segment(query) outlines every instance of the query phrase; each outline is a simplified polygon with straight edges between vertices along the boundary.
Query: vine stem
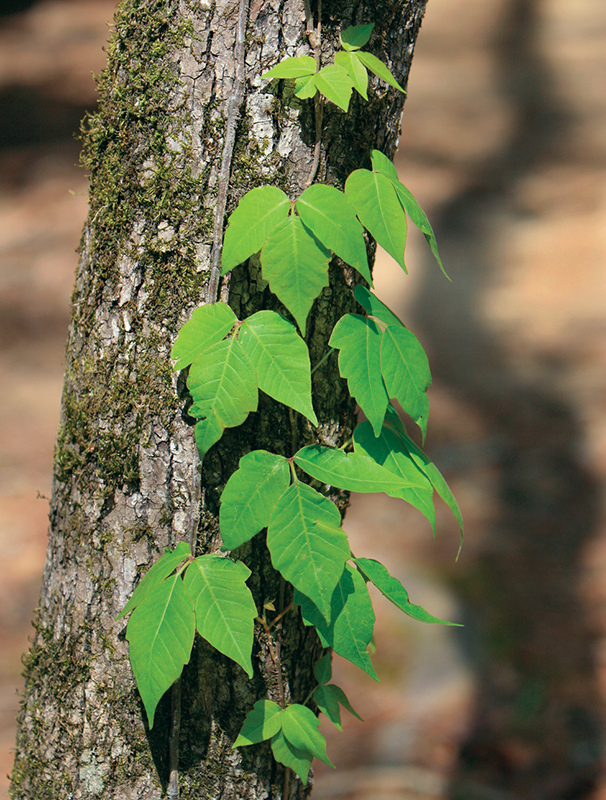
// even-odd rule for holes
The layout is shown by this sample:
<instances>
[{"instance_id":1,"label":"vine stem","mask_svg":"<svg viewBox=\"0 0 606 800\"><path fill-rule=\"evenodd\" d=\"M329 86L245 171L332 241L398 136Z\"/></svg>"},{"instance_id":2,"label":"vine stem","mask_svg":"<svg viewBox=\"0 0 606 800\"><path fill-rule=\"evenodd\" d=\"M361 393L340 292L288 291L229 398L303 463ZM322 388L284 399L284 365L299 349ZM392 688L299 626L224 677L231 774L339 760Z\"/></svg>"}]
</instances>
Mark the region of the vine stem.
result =
<instances>
[{"instance_id":1,"label":"vine stem","mask_svg":"<svg viewBox=\"0 0 606 800\"><path fill-rule=\"evenodd\" d=\"M171 800L179 800L179 747L181 712L181 677L172 685L171 696L171 716L169 738L169 780L167 788L167 797ZM182 569L186 568L195 557L197 542L197 532L199 520L199 514L201 495L201 478L199 470L200 462L198 451L195 445L193 453L193 481L191 501L191 510L189 536L192 557Z\"/></svg>"},{"instance_id":2,"label":"vine stem","mask_svg":"<svg viewBox=\"0 0 606 800\"><path fill-rule=\"evenodd\" d=\"M313 182L316 176L319 165L321 145L321 137L322 123L324 104L323 98L317 93L314 99L315 107L316 131L316 140L314 148L314 152L311 169L307 179L304 185L305 188L309 187Z\"/></svg>"},{"instance_id":3,"label":"vine stem","mask_svg":"<svg viewBox=\"0 0 606 800\"><path fill-rule=\"evenodd\" d=\"M292 771L289 767L285 767L283 789L283 800L289 800L290 795L291 781L291 775Z\"/></svg>"},{"instance_id":4,"label":"vine stem","mask_svg":"<svg viewBox=\"0 0 606 800\"><path fill-rule=\"evenodd\" d=\"M235 59L235 73L232 93L228 103L228 113L221 165L218 181L218 192L215 213L210 277L207 292L207 303L216 303L218 296L221 262L223 231L223 226L235 139L236 126L240 115L240 110L244 97L245 41L249 7L249 0L240 0L234 53Z\"/></svg>"},{"instance_id":5,"label":"vine stem","mask_svg":"<svg viewBox=\"0 0 606 800\"><path fill-rule=\"evenodd\" d=\"M181 680L180 678L172 685L171 696L171 716L169 740L169 781L167 789L167 797L171 800L178 800L179 796L179 775L178 771L179 745L181 714Z\"/></svg>"},{"instance_id":6,"label":"vine stem","mask_svg":"<svg viewBox=\"0 0 606 800\"><path fill-rule=\"evenodd\" d=\"M314 112L316 125L314 153L310 170L307 180L305 181L304 188L309 187L313 182L316 176L319 165L321 145L322 122L324 105L324 99L317 91L314 100ZM322 0L318 0L317 10L318 18L316 27L314 28L313 18L311 10L310 0L305 0L306 30L306 34L313 50L318 71L321 65L321 28Z\"/></svg>"},{"instance_id":7,"label":"vine stem","mask_svg":"<svg viewBox=\"0 0 606 800\"><path fill-rule=\"evenodd\" d=\"M255 621L263 626L266 634L269 652L276 671L276 676L277 680L280 705L283 710L286 706L286 704L279 649L279 643L274 641L270 627L264 617L256 617Z\"/></svg>"},{"instance_id":8,"label":"vine stem","mask_svg":"<svg viewBox=\"0 0 606 800\"><path fill-rule=\"evenodd\" d=\"M245 42L249 8L249 0L240 0L234 52L235 69L234 82L228 105L227 123L220 170L218 178L218 192L215 210L213 240L210 262L211 266L207 294L207 303L213 304L217 302L218 297L221 263L223 227L235 140L236 128L244 95ZM179 747L181 712L181 677L173 685L171 693L171 721L169 739L169 781L167 789L167 797L171 800L179 800ZM197 532L201 494L198 448L194 446L193 469L194 474L193 481L191 525L189 540L194 558L197 542Z\"/></svg>"}]
</instances>

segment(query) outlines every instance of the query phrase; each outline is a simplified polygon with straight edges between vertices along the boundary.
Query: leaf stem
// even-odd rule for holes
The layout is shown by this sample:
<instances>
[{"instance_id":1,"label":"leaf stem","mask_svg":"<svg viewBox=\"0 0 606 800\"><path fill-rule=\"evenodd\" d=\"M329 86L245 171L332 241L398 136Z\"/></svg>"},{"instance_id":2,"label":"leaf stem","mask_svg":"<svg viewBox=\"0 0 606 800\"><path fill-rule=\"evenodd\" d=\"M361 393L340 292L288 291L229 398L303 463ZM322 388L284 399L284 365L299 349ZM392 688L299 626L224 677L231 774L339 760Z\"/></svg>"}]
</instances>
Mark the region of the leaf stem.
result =
<instances>
[{"instance_id":1,"label":"leaf stem","mask_svg":"<svg viewBox=\"0 0 606 800\"><path fill-rule=\"evenodd\" d=\"M305 699L301 705L302 705L306 706L309 701L311 700L314 694L316 688L319 688L316 686L310 691Z\"/></svg>"},{"instance_id":2,"label":"leaf stem","mask_svg":"<svg viewBox=\"0 0 606 800\"><path fill-rule=\"evenodd\" d=\"M291 459L288 459L292 476L294 484L298 482L298 479L296 474L295 467L293 459L294 459L294 454Z\"/></svg>"},{"instance_id":3,"label":"leaf stem","mask_svg":"<svg viewBox=\"0 0 606 800\"><path fill-rule=\"evenodd\" d=\"M329 350L323 357L315 366L311 371L312 376L327 360L336 349L337 348L330 348Z\"/></svg>"},{"instance_id":4,"label":"leaf stem","mask_svg":"<svg viewBox=\"0 0 606 800\"><path fill-rule=\"evenodd\" d=\"M297 429L295 425L295 413L293 409L289 406L289 417L291 428L291 448L293 455L297 452ZM291 470L292 468L292 462L291 464ZM294 471L293 474L294 477Z\"/></svg>"},{"instance_id":5,"label":"leaf stem","mask_svg":"<svg viewBox=\"0 0 606 800\"><path fill-rule=\"evenodd\" d=\"M274 618L268 626L268 629L271 630L288 612L294 608L294 601L291 601L289 605Z\"/></svg>"},{"instance_id":6,"label":"leaf stem","mask_svg":"<svg viewBox=\"0 0 606 800\"><path fill-rule=\"evenodd\" d=\"M176 573L177 576L184 572L187 567L196 560L193 556L189 556L186 560L179 568Z\"/></svg>"}]
</instances>

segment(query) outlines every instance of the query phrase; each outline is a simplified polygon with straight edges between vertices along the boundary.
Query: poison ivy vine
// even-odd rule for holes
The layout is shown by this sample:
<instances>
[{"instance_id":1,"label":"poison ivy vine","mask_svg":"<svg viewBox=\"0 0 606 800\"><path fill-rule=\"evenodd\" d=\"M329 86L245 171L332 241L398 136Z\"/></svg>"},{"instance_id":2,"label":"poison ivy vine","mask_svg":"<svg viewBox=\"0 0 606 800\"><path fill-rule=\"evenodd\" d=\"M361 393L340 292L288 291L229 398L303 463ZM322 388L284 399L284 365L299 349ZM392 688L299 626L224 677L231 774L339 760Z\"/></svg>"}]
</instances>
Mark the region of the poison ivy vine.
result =
<instances>
[{"instance_id":1,"label":"poison ivy vine","mask_svg":"<svg viewBox=\"0 0 606 800\"><path fill-rule=\"evenodd\" d=\"M356 715L342 689L330 683L332 650L378 680L369 652L375 618L367 584L371 584L408 616L423 622L448 624L411 602L403 585L378 561L352 555L337 506L325 496L326 486L362 493L382 492L410 503L428 519L435 533L434 492L447 503L463 530L459 507L440 472L411 438L392 403L395 399L426 436L431 375L423 345L401 320L361 282L353 290L360 312L347 314L337 322L327 343L327 356L337 350L339 371L366 419L356 427L351 441L340 449L317 444L301 448L289 458L259 449L244 455L222 491L219 521L224 551L232 552L265 529L272 565L291 586L305 626L313 626L327 652L315 666L316 687L304 703L289 704L259 699L248 714L233 747L249 746L269 739L275 760L294 770L305 783L313 757L330 764L311 702L339 729L341 707ZM176 370L188 369L187 386L193 403L188 413L196 419L195 437L201 460L227 428L240 426L257 407L259 390L318 425L313 403L310 358L304 336L311 306L328 282L328 264L336 255L372 286L365 230L406 270L404 258L408 219L421 230L442 269L435 236L426 216L383 152L371 151L371 169L356 169L346 180L344 192L324 184L309 184L294 201L276 186L261 186L246 193L230 216L223 240L221 275L258 254L263 276L289 314L264 309L240 321L227 303L219 302L198 307L179 333L172 351ZM244 563L216 553L194 557L189 544L182 542L167 550L141 580L119 617L131 613L126 634L132 668L151 728L158 702L180 675L191 654L195 632L252 676L253 626L263 625L271 643L272 627L290 608L284 609L269 623L266 604L260 615L246 581L252 573ZM268 79L295 79L295 94L301 99L320 97L347 111L353 89L367 100L368 71L403 92L386 65L361 48L369 41L374 25L359 25L343 30L334 63L320 68L316 57L287 58L262 76Z\"/></svg>"}]
</instances>

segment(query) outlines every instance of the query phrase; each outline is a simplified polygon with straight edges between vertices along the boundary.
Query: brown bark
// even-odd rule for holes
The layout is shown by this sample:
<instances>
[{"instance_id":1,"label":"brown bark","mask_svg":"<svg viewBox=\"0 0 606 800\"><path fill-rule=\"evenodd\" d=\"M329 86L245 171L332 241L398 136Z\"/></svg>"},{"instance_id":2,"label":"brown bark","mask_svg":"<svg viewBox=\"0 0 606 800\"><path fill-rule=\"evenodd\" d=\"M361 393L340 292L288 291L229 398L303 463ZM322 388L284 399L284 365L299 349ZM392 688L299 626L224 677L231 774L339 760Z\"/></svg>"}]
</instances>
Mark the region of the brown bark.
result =
<instances>
[{"instance_id":1,"label":"brown bark","mask_svg":"<svg viewBox=\"0 0 606 800\"><path fill-rule=\"evenodd\" d=\"M266 398L241 428L227 432L205 459L200 485L191 418L187 415L183 376L173 375L169 353L179 327L205 298L209 276L214 218L230 97L234 94L237 0L124 0L117 11L107 69L100 81L100 110L85 126L85 165L91 172L90 214L83 235L68 344L62 418L56 452L49 547L34 644L29 654L12 789L13 800L83 798L161 798L168 787L171 692L160 703L153 731L148 730L129 664L124 622L115 620L141 574L164 548L197 532L198 553L219 549L217 515L220 490L244 453L259 446L290 456L293 448L314 438L305 423ZM231 745L247 711L259 696L275 697L279 681L262 630L255 643L253 680L199 639L181 685L180 797L264 798L303 797L311 791L297 780L284 784L284 771L273 762L267 745L232 752ZM313 103L294 101L291 87L258 81L259 74L287 55L309 54L303 0L250 0L246 34L244 96L232 160L227 211L254 185L277 183L295 198L309 173L315 135ZM368 104L354 99L348 116L328 105L324 113L318 178L341 186L349 171L368 164L371 147L394 153L403 97L374 82ZM324 2L323 61L331 59L341 26L376 21L372 48L405 84L426 0ZM312 685L319 644L313 630L303 628L298 613L288 613L279 626L283 682L288 697L301 702ZM314 376L315 407L321 423L315 440L336 443L350 435L354 409L332 358ZM331 264L331 284L314 305L307 335L313 364L322 358L331 326L351 307L350 274L339 263ZM241 318L263 307L278 307L252 263L233 272L228 300ZM254 571L250 584L259 606L266 599L283 607L289 600L269 562L261 536L239 554Z\"/></svg>"}]
</instances>

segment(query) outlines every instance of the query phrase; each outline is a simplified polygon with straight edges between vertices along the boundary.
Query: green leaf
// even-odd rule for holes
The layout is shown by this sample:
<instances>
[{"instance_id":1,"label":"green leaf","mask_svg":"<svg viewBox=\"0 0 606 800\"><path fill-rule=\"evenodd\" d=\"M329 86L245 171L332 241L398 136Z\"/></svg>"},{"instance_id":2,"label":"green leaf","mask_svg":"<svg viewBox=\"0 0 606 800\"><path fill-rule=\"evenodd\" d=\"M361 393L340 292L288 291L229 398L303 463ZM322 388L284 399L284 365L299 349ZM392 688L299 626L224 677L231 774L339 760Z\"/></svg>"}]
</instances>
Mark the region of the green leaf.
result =
<instances>
[{"instance_id":1,"label":"green leaf","mask_svg":"<svg viewBox=\"0 0 606 800\"><path fill-rule=\"evenodd\" d=\"M404 328L405 326L401 321L389 308L364 286L359 284L355 287L354 294L355 298L365 309L370 315L375 317L388 326L393 325Z\"/></svg>"},{"instance_id":2,"label":"green leaf","mask_svg":"<svg viewBox=\"0 0 606 800\"><path fill-rule=\"evenodd\" d=\"M422 231L424 236L444 275L450 280L450 278L446 272L439 254L437 242L434 232L425 213L421 208L412 194L403 184L399 183L395 185L398 197L413 223Z\"/></svg>"},{"instance_id":3,"label":"green leaf","mask_svg":"<svg viewBox=\"0 0 606 800\"><path fill-rule=\"evenodd\" d=\"M188 412L194 417L207 417L209 421L200 431L196 430L196 438L202 459L208 449L220 436L224 427L234 427L243 423L249 412L256 410L258 401L257 376L245 352L239 342L233 337L214 345L205 351L203 359L195 360L190 369L187 384L194 403Z\"/></svg>"},{"instance_id":4,"label":"green leaf","mask_svg":"<svg viewBox=\"0 0 606 800\"><path fill-rule=\"evenodd\" d=\"M239 341L249 358L257 374L259 388L274 399L300 412L317 426L318 422L313 408L311 394L311 372L308 348L304 341L297 333L295 326L274 311L264 310L256 313L247 319L240 328Z\"/></svg>"},{"instance_id":5,"label":"green leaf","mask_svg":"<svg viewBox=\"0 0 606 800\"><path fill-rule=\"evenodd\" d=\"M335 63L347 70L354 87L365 100L368 100L367 92L368 82L368 74L366 69L355 52L346 52L340 51L335 54Z\"/></svg>"},{"instance_id":6,"label":"green leaf","mask_svg":"<svg viewBox=\"0 0 606 800\"><path fill-rule=\"evenodd\" d=\"M289 215L290 200L279 188L272 186L256 187L242 197L229 219L229 223L225 233L222 254L222 274L225 274L234 267L244 262L251 256L260 251L272 230Z\"/></svg>"},{"instance_id":7,"label":"green leaf","mask_svg":"<svg viewBox=\"0 0 606 800\"><path fill-rule=\"evenodd\" d=\"M196 423L194 430L196 444L202 460L205 455L212 446L221 439L225 427L217 420L215 416L211 416Z\"/></svg>"},{"instance_id":8,"label":"green leaf","mask_svg":"<svg viewBox=\"0 0 606 800\"><path fill-rule=\"evenodd\" d=\"M306 751L298 749L287 740L281 730L272 738L271 745L273 754L276 761L293 770L298 776L304 785L306 785L312 761L312 756Z\"/></svg>"},{"instance_id":9,"label":"green leaf","mask_svg":"<svg viewBox=\"0 0 606 800\"><path fill-rule=\"evenodd\" d=\"M396 432L401 442L417 465L427 476L436 491L443 501L448 505L459 524L462 538L464 527L461 512L456 500L443 476L438 469L408 435L403 424L391 403L387 408L386 427Z\"/></svg>"},{"instance_id":10,"label":"green leaf","mask_svg":"<svg viewBox=\"0 0 606 800\"><path fill-rule=\"evenodd\" d=\"M296 80L295 89L295 95L301 99L308 99L314 97L318 91L314 75L302 77Z\"/></svg>"},{"instance_id":11,"label":"green leaf","mask_svg":"<svg viewBox=\"0 0 606 800\"><path fill-rule=\"evenodd\" d=\"M436 527L435 509L433 502L433 487L425 472L418 466L396 433L385 425L377 438L374 434L369 423L365 422L357 426L354 432L354 445L356 453L367 455L386 469L406 480L422 485L404 488L391 494L408 502L420 511L429 520L435 535Z\"/></svg>"},{"instance_id":12,"label":"green leaf","mask_svg":"<svg viewBox=\"0 0 606 800\"><path fill-rule=\"evenodd\" d=\"M314 699L320 711L342 732L339 702L331 690L332 686L320 685L314 691Z\"/></svg>"},{"instance_id":13,"label":"green leaf","mask_svg":"<svg viewBox=\"0 0 606 800\"><path fill-rule=\"evenodd\" d=\"M362 717L354 710L349 701L344 691L339 687L335 685L331 684L325 688L332 690L331 691L334 695L338 701L340 705L341 705L354 716L361 721L363 721Z\"/></svg>"},{"instance_id":14,"label":"green leaf","mask_svg":"<svg viewBox=\"0 0 606 800\"><path fill-rule=\"evenodd\" d=\"M195 623L193 603L185 589L181 577L177 574L156 586L135 609L128 623L126 637L129 642L129 655L136 683L147 713L150 730L153 726L156 707L163 695L180 676L185 664L189 661L195 633Z\"/></svg>"},{"instance_id":15,"label":"green leaf","mask_svg":"<svg viewBox=\"0 0 606 800\"><path fill-rule=\"evenodd\" d=\"M366 44L370 39L375 23L362 25L351 26L342 31L340 35L340 42L342 47L347 51L357 50Z\"/></svg>"},{"instance_id":16,"label":"green leaf","mask_svg":"<svg viewBox=\"0 0 606 800\"><path fill-rule=\"evenodd\" d=\"M362 226L358 220L354 210L342 192L331 186L315 184L306 189L296 201L296 208L304 223L323 244L349 265L353 267L372 285Z\"/></svg>"},{"instance_id":17,"label":"green leaf","mask_svg":"<svg viewBox=\"0 0 606 800\"><path fill-rule=\"evenodd\" d=\"M331 600L334 590L343 572L344 565L350 554L347 537L341 526L341 517L335 505L306 484L297 481L286 490L273 509L268 525L267 542L273 565L287 580L309 596L326 618L330 620Z\"/></svg>"},{"instance_id":18,"label":"green leaf","mask_svg":"<svg viewBox=\"0 0 606 800\"><path fill-rule=\"evenodd\" d=\"M404 260L404 253L407 231L406 215L399 200L393 183L383 175L359 168L350 174L345 184L345 193L348 200L354 208L359 219L379 244L392 256L405 272L407 272Z\"/></svg>"},{"instance_id":19,"label":"green leaf","mask_svg":"<svg viewBox=\"0 0 606 800\"><path fill-rule=\"evenodd\" d=\"M454 626L462 625L442 620L431 615L420 606L410 603L407 591L400 582L390 574L386 567L376 560L361 558L353 559L364 576L374 584L382 594L407 615L419 621L430 623L436 623Z\"/></svg>"},{"instance_id":20,"label":"green leaf","mask_svg":"<svg viewBox=\"0 0 606 800\"><path fill-rule=\"evenodd\" d=\"M367 648L372 639L375 616L366 584L359 572L346 564L344 573L333 594L331 605L331 622L329 626L313 601L296 589L294 602L300 606L304 624L315 626L323 647L332 647L336 653L359 667L377 681L379 680L373 667Z\"/></svg>"},{"instance_id":21,"label":"green leaf","mask_svg":"<svg viewBox=\"0 0 606 800\"><path fill-rule=\"evenodd\" d=\"M421 428L424 440L426 434L429 403L426 392L431 383L431 375L427 357L420 342L407 328L389 327L384 331L381 348L381 369L389 397L397 399L405 410Z\"/></svg>"},{"instance_id":22,"label":"green leaf","mask_svg":"<svg viewBox=\"0 0 606 800\"><path fill-rule=\"evenodd\" d=\"M374 149L371 153L371 158L374 171L385 176L393 183L400 202L415 226L421 230L435 257L441 269L447 278L449 277L445 270L438 251L437 241L431 225L425 213L407 187L401 183L394 165L384 154Z\"/></svg>"},{"instance_id":23,"label":"green leaf","mask_svg":"<svg viewBox=\"0 0 606 800\"><path fill-rule=\"evenodd\" d=\"M360 59L365 66L379 78L404 93L406 92L400 85L385 64L372 54L364 51L358 53Z\"/></svg>"},{"instance_id":24,"label":"green leaf","mask_svg":"<svg viewBox=\"0 0 606 800\"><path fill-rule=\"evenodd\" d=\"M171 352L171 358L179 360L173 369L178 370L183 369L192 363L196 357L209 347L223 339L233 326L236 320L235 314L227 304L219 302L214 304L210 304L194 309L191 319L182 326Z\"/></svg>"},{"instance_id":25,"label":"green leaf","mask_svg":"<svg viewBox=\"0 0 606 800\"><path fill-rule=\"evenodd\" d=\"M292 79L308 75L312 75L316 72L317 66L315 59L310 56L303 56L301 57L289 57L280 62L274 67L260 76L265 79Z\"/></svg>"},{"instance_id":26,"label":"green leaf","mask_svg":"<svg viewBox=\"0 0 606 800\"><path fill-rule=\"evenodd\" d=\"M347 314L339 320L333 331L328 345L340 350L338 362L341 376L347 379L349 390L376 431L380 431L385 416L388 399L381 372L380 359L382 332L375 322L359 315Z\"/></svg>"},{"instance_id":27,"label":"green leaf","mask_svg":"<svg viewBox=\"0 0 606 800\"><path fill-rule=\"evenodd\" d=\"M262 272L265 279L269 281L271 289L294 316L304 336L305 335L306 321L313 302L324 287L328 286L328 266L330 259L330 253L306 227L298 217L290 216L274 229L261 253Z\"/></svg>"},{"instance_id":28,"label":"green leaf","mask_svg":"<svg viewBox=\"0 0 606 800\"><path fill-rule=\"evenodd\" d=\"M165 549L164 553L143 576L137 586L133 594L117 618L118 621L139 605L149 594L152 590L174 571L175 568L186 558L191 555L190 545L185 542L179 542L172 551L168 548Z\"/></svg>"},{"instance_id":29,"label":"green leaf","mask_svg":"<svg viewBox=\"0 0 606 800\"><path fill-rule=\"evenodd\" d=\"M426 484L425 474L417 470L415 475L408 479L397 476L377 463L370 457L357 453L346 453L340 449L315 444L299 450L294 459L296 464L308 474L325 484L338 487L347 491L353 491L364 493L385 492L393 496L399 496L399 492L406 487L421 487Z\"/></svg>"},{"instance_id":30,"label":"green leaf","mask_svg":"<svg viewBox=\"0 0 606 800\"><path fill-rule=\"evenodd\" d=\"M196 627L201 636L220 652L240 665L250 678L252 674L251 654L253 642L254 620L257 615L257 609L251 593L245 582L252 572L241 562L235 562L228 558L211 554L201 556L188 566L184 578L184 584L194 602L196 617Z\"/></svg>"},{"instance_id":31,"label":"green leaf","mask_svg":"<svg viewBox=\"0 0 606 800\"><path fill-rule=\"evenodd\" d=\"M395 166L391 160L379 150L373 149L371 152L371 159L373 171L382 174L394 183L399 183L399 177Z\"/></svg>"},{"instance_id":32,"label":"green leaf","mask_svg":"<svg viewBox=\"0 0 606 800\"><path fill-rule=\"evenodd\" d=\"M231 749L256 744L273 737L281 730L283 711L277 703L269 700L258 700L246 716L241 730Z\"/></svg>"},{"instance_id":33,"label":"green leaf","mask_svg":"<svg viewBox=\"0 0 606 800\"><path fill-rule=\"evenodd\" d=\"M332 661L331 654L327 653L314 665L314 674L319 684L326 684L331 679L332 673Z\"/></svg>"},{"instance_id":34,"label":"green leaf","mask_svg":"<svg viewBox=\"0 0 606 800\"><path fill-rule=\"evenodd\" d=\"M285 457L257 449L240 458L239 467L229 479L221 495L220 520L220 527L223 544L222 550L233 550L249 540L268 525L271 512L275 504L290 485L290 468Z\"/></svg>"},{"instance_id":35,"label":"green leaf","mask_svg":"<svg viewBox=\"0 0 606 800\"><path fill-rule=\"evenodd\" d=\"M431 235L435 241L432 228L426 215L408 188L398 179L397 180L391 179L400 201L404 209L408 214L411 220L426 236Z\"/></svg>"},{"instance_id":36,"label":"green leaf","mask_svg":"<svg viewBox=\"0 0 606 800\"><path fill-rule=\"evenodd\" d=\"M287 740L296 748L307 752L327 764L334 767L327 755L326 748L326 741L318 729L320 721L310 709L300 704L294 704L287 707L283 714L282 731Z\"/></svg>"},{"instance_id":37,"label":"green leaf","mask_svg":"<svg viewBox=\"0 0 606 800\"><path fill-rule=\"evenodd\" d=\"M361 721L363 721L359 714L354 710L343 690L334 684L318 686L314 692L314 699L319 708L339 730L342 730L340 712L340 704Z\"/></svg>"},{"instance_id":38,"label":"green leaf","mask_svg":"<svg viewBox=\"0 0 606 800\"><path fill-rule=\"evenodd\" d=\"M354 84L347 70L343 67L336 64L329 64L321 69L314 77L315 84L320 92L329 100L347 113Z\"/></svg>"}]
</instances>

